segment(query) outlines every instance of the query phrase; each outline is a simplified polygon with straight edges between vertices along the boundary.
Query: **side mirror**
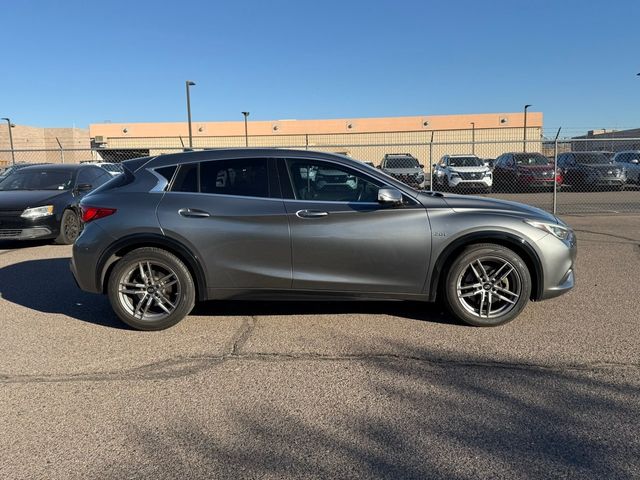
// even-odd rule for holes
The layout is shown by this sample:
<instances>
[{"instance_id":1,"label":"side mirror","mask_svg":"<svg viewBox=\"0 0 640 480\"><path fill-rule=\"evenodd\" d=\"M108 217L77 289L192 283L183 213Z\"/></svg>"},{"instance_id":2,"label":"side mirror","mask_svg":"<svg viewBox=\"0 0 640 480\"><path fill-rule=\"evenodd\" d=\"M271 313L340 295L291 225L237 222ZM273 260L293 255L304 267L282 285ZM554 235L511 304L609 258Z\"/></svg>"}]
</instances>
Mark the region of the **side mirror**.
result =
<instances>
[{"instance_id":1,"label":"side mirror","mask_svg":"<svg viewBox=\"0 0 640 480\"><path fill-rule=\"evenodd\" d=\"M76 187L76 192L79 193L84 193L89 191L93 188L91 184L83 183L85 184L78 184Z\"/></svg>"},{"instance_id":2,"label":"side mirror","mask_svg":"<svg viewBox=\"0 0 640 480\"><path fill-rule=\"evenodd\" d=\"M395 205L401 205L403 197L401 191L394 188L380 188L378 191L378 202L382 204Z\"/></svg>"},{"instance_id":3,"label":"side mirror","mask_svg":"<svg viewBox=\"0 0 640 480\"><path fill-rule=\"evenodd\" d=\"M419 166L420 168L424 168L424 164L419 164Z\"/></svg>"}]
</instances>

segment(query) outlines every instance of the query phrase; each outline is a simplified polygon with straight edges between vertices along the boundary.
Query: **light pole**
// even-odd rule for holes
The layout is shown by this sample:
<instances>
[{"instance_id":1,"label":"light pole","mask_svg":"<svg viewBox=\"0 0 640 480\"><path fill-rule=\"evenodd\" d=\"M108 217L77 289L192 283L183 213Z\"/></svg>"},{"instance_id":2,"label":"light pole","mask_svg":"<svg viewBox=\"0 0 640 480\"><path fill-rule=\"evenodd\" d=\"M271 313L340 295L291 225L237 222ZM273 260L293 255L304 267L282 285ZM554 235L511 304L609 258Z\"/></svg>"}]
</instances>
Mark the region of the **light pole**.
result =
<instances>
[{"instance_id":1,"label":"light pole","mask_svg":"<svg viewBox=\"0 0 640 480\"><path fill-rule=\"evenodd\" d=\"M187 105L188 123L189 145L190 150L193 148L192 141L192 122L191 118L190 95L190 86L196 86L195 82L188 80L186 82L186 95Z\"/></svg>"},{"instance_id":2,"label":"light pole","mask_svg":"<svg viewBox=\"0 0 640 480\"><path fill-rule=\"evenodd\" d=\"M12 165L15 165L15 154L12 135L12 128L16 126L15 125L11 123L10 119L5 117L1 119L6 121L8 126L9 134L10 147L12 156Z\"/></svg>"},{"instance_id":3,"label":"light pole","mask_svg":"<svg viewBox=\"0 0 640 480\"><path fill-rule=\"evenodd\" d=\"M244 111L240 113L242 113L244 117L244 121L245 137L245 146L248 147L248 130L247 117L248 117L250 112L246 111Z\"/></svg>"},{"instance_id":4,"label":"light pole","mask_svg":"<svg viewBox=\"0 0 640 480\"><path fill-rule=\"evenodd\" d=\"M474 156L475 152L475 122L470 122L472 127L472 153Z\"/></svg>"},{"instance_id":5,"label":"light pole","mask_svg":"<svg viewBox=\"0 0 640 480\"><path fill-rule=\"evenodd\" d=\"M527 128L527 109L533 105L527 104L524 107L524 121L523 142L523 152L526 152L526 148Z\"/></svg>"}]
</instances>

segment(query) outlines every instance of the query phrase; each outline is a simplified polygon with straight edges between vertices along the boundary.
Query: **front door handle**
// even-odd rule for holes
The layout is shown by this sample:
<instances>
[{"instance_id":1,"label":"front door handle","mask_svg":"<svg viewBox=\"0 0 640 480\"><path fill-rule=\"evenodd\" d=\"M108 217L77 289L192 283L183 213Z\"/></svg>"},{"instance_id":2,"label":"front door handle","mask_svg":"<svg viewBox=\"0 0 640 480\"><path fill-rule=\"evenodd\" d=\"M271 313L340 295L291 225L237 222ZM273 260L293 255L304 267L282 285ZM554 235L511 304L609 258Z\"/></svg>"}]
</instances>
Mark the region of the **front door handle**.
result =
<instances>
[{"instance_id":1,"label":"front door handle","mask_svg":"<svg viewBox=\"0 0 640 480\"><path fill-rule=\"evenodd\" d=\"M325 217L329 215L329 213L325 211L313 210L300 210L296 212L296 216L300 218L318 218Z\"/></svg>"},{"instance_id":2,"label":"front door handle","mask_svg":"<svg viewBox=\"0 0 640 480\"><path fill-rule=\"evenodd\" d=\"M189 208L183 208L178 211L179 214L184 217L195 218L203 218L210 217L210 214L208 212L201 210Z\"/></svg>"}]
</instances>

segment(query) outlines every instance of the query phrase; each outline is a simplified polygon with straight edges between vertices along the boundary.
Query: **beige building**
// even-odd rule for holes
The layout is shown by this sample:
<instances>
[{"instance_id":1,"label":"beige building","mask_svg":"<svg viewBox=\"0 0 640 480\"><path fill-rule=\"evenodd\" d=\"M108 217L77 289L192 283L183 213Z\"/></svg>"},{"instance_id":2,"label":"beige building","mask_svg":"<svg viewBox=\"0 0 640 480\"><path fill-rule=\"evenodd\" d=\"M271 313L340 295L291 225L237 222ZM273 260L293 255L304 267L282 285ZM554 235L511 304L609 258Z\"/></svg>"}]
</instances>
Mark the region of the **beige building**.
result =
<instances>
[{"instance_id":1,"label":"beige building","mask_svg":"<svg viewBox=\"0 0 640 480\"><path fill-rule=\"evenodd\" d=\"M292 120L248 121L246 139L244 121L222 122L192 122L193 149L209 148L244 147L246 142L252 147L286 147L344 153L361 160L379 163L385 153L411 153L424 163L435 162L444 154L473 153L486 158L493 158L506 151L521 151L523 147L524 127L524 113L497 113L487 114L338 119L320 120ZM101 149L105 158L121 158L127 149L132 149L141 154L156 154L181 150L189 146L187 122L173 123L111 123L90 125L89 130L93 145ZM540 151L543 122L542 112L528 112L527 117L527 151Z\"/></svg>"},{"instance_id":2,"label":"beige building","mask_svg":"<svg viewBox=\"0 0 640 480\"><path fill-rule=\"evenodd\" d=\"M473 153L484 158L494 158L506 151L521 151L523 147L524 127L524 114L510 113L455 115L433 115L404 117L298 120L248 121L246 139L244 121L218 122L192 122L193 149L244 147L246 142L252 147L283 147L343 153L358 159L378 164L386 153L410 153L425 164L433 163L446 154L464 154ZM141 156L180 151L189 146L187 122L168 123L106 123L90 125L88 130L73 128L39 128L18 125L12 130L17 161L40 162L75 162L99 158L115 161ZM527 151L540 151L543 122L543 113L529 112L527 116ZM12 160L6 124L0 123L0 166Z\"/></svg>"},{"instance_id":3,"label":"beige building","mask_svg":"<svg viewBox=\"0 0 640 480\"><path fill-rule=\"evenodd\" d=\"M34 162L46 162L59 163L63 161L73 163L86 159L91 144L89 130L77 128L45 128L20 125L15 125L12 129L13 144L16 151L14 155L17 161ZM13 160L10 150L10 142L7 123L3 121L0 125L0 168Z\"/></svg>"}]
</instances>

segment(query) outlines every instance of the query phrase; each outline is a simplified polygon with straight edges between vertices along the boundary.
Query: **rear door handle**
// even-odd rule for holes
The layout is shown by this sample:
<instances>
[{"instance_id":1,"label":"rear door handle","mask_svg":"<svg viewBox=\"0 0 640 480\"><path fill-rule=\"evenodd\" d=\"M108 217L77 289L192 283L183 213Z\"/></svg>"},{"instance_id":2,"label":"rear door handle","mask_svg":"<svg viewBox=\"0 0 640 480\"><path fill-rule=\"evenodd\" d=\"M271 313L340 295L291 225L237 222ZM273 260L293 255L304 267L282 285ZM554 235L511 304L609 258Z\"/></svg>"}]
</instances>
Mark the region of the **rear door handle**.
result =
<instances>
[{"instance_id":1,"label":"rear door handle","mask_svg":"<svg viewBox=\"0 0 640 480\"><path fill-rule=\"evenodd\" d=\"M296 216L300 218L316 218L325 217L329 215L329 213L325 211L313 210L300 210L296 212Z\"/></svg>"},{"instance_id":2,"label":"rear door handle","mask_svg":"<svg viewBox=\"0 0 640 480\"><path fill-rule=\"evenodd\" d=\"M179 214L184 217L195 218L203 218L210 217L210 214L208 212L201 210L189 208L183 208L178 211Z\"/></svg>"}]
</instances>

